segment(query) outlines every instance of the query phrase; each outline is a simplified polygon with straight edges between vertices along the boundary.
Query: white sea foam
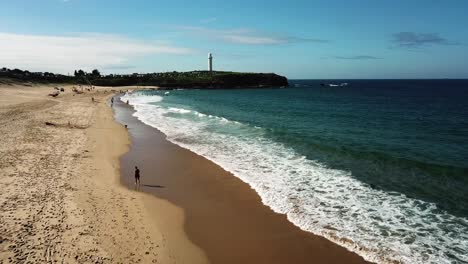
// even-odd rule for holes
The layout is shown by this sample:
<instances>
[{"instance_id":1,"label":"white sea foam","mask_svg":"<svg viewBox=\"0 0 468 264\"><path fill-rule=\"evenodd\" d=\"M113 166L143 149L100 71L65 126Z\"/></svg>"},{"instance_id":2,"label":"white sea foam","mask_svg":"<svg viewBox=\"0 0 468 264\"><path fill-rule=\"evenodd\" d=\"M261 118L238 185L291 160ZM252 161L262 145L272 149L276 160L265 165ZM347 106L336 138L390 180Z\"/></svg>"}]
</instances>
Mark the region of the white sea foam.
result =
<instances>
[{"instance_id":1,"label":"white sea foam","mask_svg":"<svg viewBox=\"0 0 468 264\"><path fill-rule=\"evenodd\" d=\"M468 263L468 220L441 211L433 204L409 198L399 193L392 193L376 190L354 178L350 172L328 168L318 163L296 154L295 151L264 136L264 129L257 127L252 127L220 117L208 115L187 109L177 108L167 108L149 102L161 102L164 98L157 96L143 96L138 94L122 97L123 101L129 100L136 110L135 116L143 122L160 130L167 135L167 139L215 162L250 185L259 193L263 202L277 212L286 214L290 221L304 230L323 236L363 256L368 260L380 263L395 261L406 263Z\"/></svg>"},{"instance_id":2,"label":"white sea foam","mask_svg":"<svg viewBox=\"0 0 468 264\"><path fill-rule=\"evenodd\" d=\"M168 111L172 112L181 113L190 113L191 111L189 110L177 108L170 107L169 109L168 107Z\"/></svg>"}]
</instances>

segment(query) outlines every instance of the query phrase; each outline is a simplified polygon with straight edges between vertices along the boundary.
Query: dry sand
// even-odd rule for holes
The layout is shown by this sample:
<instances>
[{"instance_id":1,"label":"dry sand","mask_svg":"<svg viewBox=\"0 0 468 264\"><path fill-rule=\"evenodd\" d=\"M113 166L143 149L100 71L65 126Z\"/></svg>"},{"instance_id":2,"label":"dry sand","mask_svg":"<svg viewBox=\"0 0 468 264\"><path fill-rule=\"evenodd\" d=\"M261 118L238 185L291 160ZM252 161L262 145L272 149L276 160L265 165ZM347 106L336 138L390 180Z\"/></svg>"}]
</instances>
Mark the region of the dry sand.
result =
<instances>
[{"instance_id":1,"label":"dry sand","mask_svg":"<svg viewBox=\"0 0 468 264\"><path fill-rule=\"evenodd\" d=\"M126 130L114 121L111 108L105 103L111 94L110 88L101 88L78 95L72 94L70 86L65 87L66 91L54 99L45 95L54 91L52 86L0 84L0 263L207 263L206 254L189 240L184 231L184 215L182 209L153 196L130 190L120 184L118 157L127 151L129 142ZM96 103L91 101L91 96L95 98ZM49 121L54 125L45 125Z\"/></svg>"}]
</instances>

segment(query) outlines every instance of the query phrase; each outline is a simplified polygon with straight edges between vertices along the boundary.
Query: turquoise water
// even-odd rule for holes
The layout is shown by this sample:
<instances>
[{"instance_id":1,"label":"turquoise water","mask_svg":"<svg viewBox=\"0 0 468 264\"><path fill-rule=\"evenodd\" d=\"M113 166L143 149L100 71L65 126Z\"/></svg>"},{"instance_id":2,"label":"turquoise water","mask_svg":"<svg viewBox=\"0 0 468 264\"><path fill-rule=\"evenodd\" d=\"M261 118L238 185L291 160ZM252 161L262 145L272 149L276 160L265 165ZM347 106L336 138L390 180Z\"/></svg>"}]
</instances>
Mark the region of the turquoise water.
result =
<instances>
[{"instance_id":1,"label":"turquoise water","mask_svg":"<svg viewBox=\"0 0 468 264\"><path fill-rule=\"evenodd\" d=\"M382 262L397 260L409 263L468 263L468 129L468 80L350 81L347 87L325 87L320 85L321 81L291 81L291 87L284 89L214 90L172 90L167 97L157 91L128 95L140 119L164 132L170 140L216 162L252 186L260 195L264 203L276 211L288 215L288 219L305 230L321 235L341 244L373 261Z\"/></svg>"}]
</instances>

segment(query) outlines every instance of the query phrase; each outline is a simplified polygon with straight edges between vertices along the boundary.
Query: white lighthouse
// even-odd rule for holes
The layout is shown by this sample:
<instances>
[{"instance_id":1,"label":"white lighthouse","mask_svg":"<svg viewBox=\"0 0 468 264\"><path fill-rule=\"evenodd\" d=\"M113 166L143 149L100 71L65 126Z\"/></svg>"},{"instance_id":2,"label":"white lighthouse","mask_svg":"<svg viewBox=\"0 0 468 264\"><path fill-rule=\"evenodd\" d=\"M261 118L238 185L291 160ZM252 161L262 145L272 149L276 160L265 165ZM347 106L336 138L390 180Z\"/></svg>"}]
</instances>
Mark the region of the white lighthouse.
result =
<instances>
[{"instance_id":1,"label":"white lighthouse","mask_svg":"<svg viewBox=\"0 0 468 264\"><path fill-rule=\"evenodd\" d=\"M212 66L212 62L213 58L211 53L209 53L208 56L208 68L211 73L213 69Z\"/></svg>"}]
</instances>

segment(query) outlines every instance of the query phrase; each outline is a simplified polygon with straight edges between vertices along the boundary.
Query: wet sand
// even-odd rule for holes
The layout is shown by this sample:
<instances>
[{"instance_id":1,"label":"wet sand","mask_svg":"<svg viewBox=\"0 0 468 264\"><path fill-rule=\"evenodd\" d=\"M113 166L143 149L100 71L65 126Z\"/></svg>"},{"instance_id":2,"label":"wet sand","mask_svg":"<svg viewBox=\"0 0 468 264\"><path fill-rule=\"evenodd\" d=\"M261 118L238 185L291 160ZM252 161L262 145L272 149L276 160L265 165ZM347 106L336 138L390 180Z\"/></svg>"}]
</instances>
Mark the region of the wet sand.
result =
<instances>
[{"instance_id":1,"label":"wet sand","mask_svg":"<svg viewBox=\"0 0 468 264\"><path fill-rule=\"evenodd\" d=\"M116 121L127 125L131 140L130 151L121 157L121 182L130 188L134 188L134 166L137 165L141 171L141 191L150 193L183 209L185 216L184 229L190 240L202 249L212 263L367 263L363 258L326 239L301 230L288 221L285 215L277 214L262 203L257 193L246 184L214 163L166 140L164 134L153 128L142 123L132 116L134 109L118 100L114 105ZM155 215L161 214L151 203L146 203L147 208ZM167 223L160 223L162 231Z\"/></svg>"}]
</instances>

